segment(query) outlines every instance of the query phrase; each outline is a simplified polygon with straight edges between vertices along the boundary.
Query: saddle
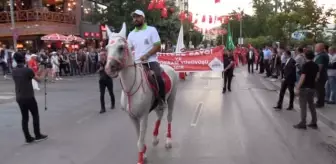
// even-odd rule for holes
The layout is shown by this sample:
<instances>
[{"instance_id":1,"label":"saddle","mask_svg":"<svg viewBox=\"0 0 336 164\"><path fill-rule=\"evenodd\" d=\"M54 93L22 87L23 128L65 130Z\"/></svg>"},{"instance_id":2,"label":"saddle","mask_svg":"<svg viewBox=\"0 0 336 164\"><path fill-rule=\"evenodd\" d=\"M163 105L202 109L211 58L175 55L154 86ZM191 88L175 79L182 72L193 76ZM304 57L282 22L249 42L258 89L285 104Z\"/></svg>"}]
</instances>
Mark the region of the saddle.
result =
<instances>
[{"instance_id":1,"label":"saddle","mask_svg":"<svg viewBox=\"0 0 336 164\"><path fill-rule=\"evenodd\" d=\"M153 92L155 96L156 97L150 110L151 111L158 105L159 95L159 87L157 83L156 77L154 72L148 68L144 67L144 70L147 76L148 81ZM169 93L171 91L172 85L171 87L172 83L171 80L167 73L166 73L162 67L161 68L161 76L163 80L165 87L165 94Z\"/></svg>"},{"instance_id":2,"label":"saddle","mask_svg":"<svg viewBox=\"0 0 336 164\"><path fill-rule=\"evenodd\" d=\"M148 68L144 67L144 70L147 76L147 78L152 89L156 96L158 96L159 92L159 87L157 83L156 78L154 71L153 71ZM166 93L170 92L171 86L171 82L170 78L167 73L166 73L162 67L161 68L161 74L165 87L165 91Z\"/></svg>"}]
</instances>

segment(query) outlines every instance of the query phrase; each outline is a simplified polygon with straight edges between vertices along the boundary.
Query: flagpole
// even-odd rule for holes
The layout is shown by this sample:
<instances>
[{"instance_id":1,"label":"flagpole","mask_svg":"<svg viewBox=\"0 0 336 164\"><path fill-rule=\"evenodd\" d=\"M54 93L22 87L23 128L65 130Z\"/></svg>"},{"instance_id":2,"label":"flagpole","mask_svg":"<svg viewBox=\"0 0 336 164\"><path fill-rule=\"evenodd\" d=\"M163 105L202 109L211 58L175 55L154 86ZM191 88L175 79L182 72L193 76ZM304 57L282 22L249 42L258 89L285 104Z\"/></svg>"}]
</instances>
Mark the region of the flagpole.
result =
<instances>
[{"instance_id":1,"label":"flagpole","mask_svg":"<svg viewBox=\"0 0 336 164\"><path fill-rule=\"evenodd\" d=\"M12 28L13 42L13 46L15 51L17 51L17 34L18 36L16 29L15 30L15 25L14 10L14 1L12 0L10 0L10 12L11 20Z\"/></svg>"}]
</instances>

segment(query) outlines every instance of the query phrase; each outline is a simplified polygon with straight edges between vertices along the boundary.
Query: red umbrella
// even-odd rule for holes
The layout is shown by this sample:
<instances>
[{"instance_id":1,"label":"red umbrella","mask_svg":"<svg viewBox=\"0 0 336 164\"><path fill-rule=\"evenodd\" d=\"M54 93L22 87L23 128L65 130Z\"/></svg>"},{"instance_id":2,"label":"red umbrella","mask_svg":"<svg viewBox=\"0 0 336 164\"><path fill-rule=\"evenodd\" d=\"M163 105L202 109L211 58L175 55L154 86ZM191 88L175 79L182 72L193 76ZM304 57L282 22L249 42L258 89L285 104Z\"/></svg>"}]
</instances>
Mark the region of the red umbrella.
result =
<instances>
[{"instance_id":1,"label":"red umbrella","mask_svg":"<svg viewBox=\"0 0 336 164\"><path fill-rule=\"evenodd\" d=\"M56 33L52 34L46 35L42 37L41 36L41 40L50 41L70 41L66 39L68 39L66 36Z\"/></svg>"},{"instance_id":2,"label":"red umbrella","mask_svg":"<svg viewBox=\"0 0 336 164\"><path fill-rule=\"evenodd\" d=\"M70 41L80 42L84 42L86 41L82 38L77 36L72 35L68 35L70 36L67 36L67 40Z\"/></svg>"}]
</instances>

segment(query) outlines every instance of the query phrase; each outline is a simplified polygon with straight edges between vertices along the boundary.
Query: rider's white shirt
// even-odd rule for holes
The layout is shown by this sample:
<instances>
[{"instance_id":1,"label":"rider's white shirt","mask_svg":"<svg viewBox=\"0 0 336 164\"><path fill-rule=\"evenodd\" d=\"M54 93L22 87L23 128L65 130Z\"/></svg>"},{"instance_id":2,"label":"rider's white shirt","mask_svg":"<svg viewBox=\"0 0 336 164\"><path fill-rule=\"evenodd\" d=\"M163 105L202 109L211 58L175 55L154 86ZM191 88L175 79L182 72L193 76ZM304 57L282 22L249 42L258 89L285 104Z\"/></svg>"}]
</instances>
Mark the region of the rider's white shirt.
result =
<instances>
[{"instance_id":1,"label":"rider's white shirt","mask_svg":"<svg viewBox=\"0 0 336 164\"><path fill-rule=\"evenodd\" d=\"M150 51L153 47L155 45L161 44L161 41L158 32L155 27L149 26L148 27L145 23L144 26L140 29L134 29L128 36L128 44L130 44L134 49L134 58L136 63L140 63L142 61L138 60L144 55ZM156 54L149 57L148 62L158 61L157 56Z\"/></svg>"}]
</instances>

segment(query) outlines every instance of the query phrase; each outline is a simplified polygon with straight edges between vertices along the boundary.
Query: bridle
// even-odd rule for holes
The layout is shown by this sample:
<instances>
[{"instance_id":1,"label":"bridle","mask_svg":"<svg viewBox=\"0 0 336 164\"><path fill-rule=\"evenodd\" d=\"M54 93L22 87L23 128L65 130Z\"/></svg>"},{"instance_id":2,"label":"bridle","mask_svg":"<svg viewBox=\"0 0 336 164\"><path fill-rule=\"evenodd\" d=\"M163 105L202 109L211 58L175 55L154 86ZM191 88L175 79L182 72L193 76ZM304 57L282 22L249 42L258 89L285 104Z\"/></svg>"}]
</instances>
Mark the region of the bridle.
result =
<instances>
[{"instance_id":1,"label":"bridle","mask_svg":"<svg viewBox=\"0 0 336 164\"><path fill-rule=\"evenodd\" d=\"M134 62L134 64L127 65L127 63L126 63L130 57L130 54L127 41L124 37L119 36L115 36L115 37L120 38L123 42L124 43L123 50L124 50L123 54L124 54L122 59L119 59L112 56L108 56L108 60L114 60L118 63L120 64L120 69L126 68L129 67L136 66ZM113 43L109 43L106 47L107 48L111 46L111 45L116 43L112 42L113 41L115 40L110 41Z\"/></svg>"},{"instance_id":2,"label":"bridle","mask_svg":"<svg viewBox=\"0 0 336 164\"><path fill-rule=\"evenodd\" d=\"M126 68L130 67L134 67L135 75L133 82L130 89L127 91L126 92L122 82L120 78L120 82L122 90L126 95L128 99L129 107L128 111L130 115L134 116L131 111L131 98L134 94L138 92L141 87L144 91L143 82L143 76L141 76L141 80L139 85L136 87L135 86L137 78L137 69L139 68L135 62L132 64L127 64L128 59L130 59L130 55L127 40L123 37L119 36L115 36L115 37L119 37L124 43L124 47L123 45L124 52L123 57L121 60L112 56L110 56L109 55L108 60L114 60L119 63L120 67L119 66L119 71ZM141 75L144 74L143 69L140 69ZM110 44L110 43L105 47L107 48L113 44L115 43ZM147 78L146 78L145 78L148 84L149 82ZM131 91L135 88L137 88L133 92Z\"/></svg>"}]
</instances>

